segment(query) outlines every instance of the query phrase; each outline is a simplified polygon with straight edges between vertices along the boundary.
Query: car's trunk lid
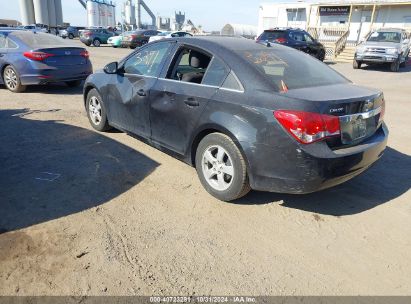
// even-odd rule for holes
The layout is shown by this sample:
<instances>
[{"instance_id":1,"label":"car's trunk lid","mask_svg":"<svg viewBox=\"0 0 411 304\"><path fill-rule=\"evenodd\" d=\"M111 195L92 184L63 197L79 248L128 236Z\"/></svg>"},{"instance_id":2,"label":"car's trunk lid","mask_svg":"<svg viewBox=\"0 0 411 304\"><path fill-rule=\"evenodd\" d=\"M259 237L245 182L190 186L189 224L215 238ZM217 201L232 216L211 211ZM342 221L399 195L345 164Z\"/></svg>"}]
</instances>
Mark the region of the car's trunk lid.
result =
<instances>
[{"instance_id":1,"label":"car's trunk lid","mask_svg":"<svg viewBox=\"0 0 411 304\"><path fill-rule=\"evenodd\" d=\"M313 102L320 113L339 117L340 123L341 135L338 139L332 138L328 140L329 145L336 148L345 145L355 145L372 136L381 125L381 118L384 112L385 104L383 94L379 91L350 84L338 84L318 87L313 95L313 88L294 89L287 92L287 96L306 101Z\"/></svg>"},{"instance_id":2,"label":"car's trunk lid","mask_svg":"<svg viewBox=\"0 0 411 304\"><path fill-rule=\"evenodd\" d=\"M44 48L36 50L36 52L42 52L53 55L44 60L43 62L48 65L54 67L68 66L79 65L83 65L87 63L87 58L84 54L85 50L84 48L66 47L59 47L55 48L51 47L52 48Z\"/></svg>"}]
</instances>

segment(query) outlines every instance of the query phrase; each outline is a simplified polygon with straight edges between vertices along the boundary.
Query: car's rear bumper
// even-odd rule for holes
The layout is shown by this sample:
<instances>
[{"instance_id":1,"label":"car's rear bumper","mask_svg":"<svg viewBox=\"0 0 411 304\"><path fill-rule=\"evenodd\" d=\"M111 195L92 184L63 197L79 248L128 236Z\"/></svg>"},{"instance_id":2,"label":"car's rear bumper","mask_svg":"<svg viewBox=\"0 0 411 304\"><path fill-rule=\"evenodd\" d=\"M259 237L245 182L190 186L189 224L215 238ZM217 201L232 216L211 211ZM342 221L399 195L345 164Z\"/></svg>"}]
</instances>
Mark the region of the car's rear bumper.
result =
<instances>
[{"instance_id":1,"label":"car's rear bumper","mask_svg":"<svg viewBox=\"0 0 411 304\"><path fill-rule=\"evenodd\" d=\"M81 42L87 45L89 45L94 41L90 38L87 38L81 37L80 40Z\"/></svg>"},{"instance_id":2,"label":"car's rear bumper","mask_svg":"<svg viewBox=\"0 0 411 304\"><path fill-rule=\"evenodd\" d=\"M132 47L136 48L137 47L141 47L144 43L140 41L123 41L121 44L122 47Z\"/></svg>"},{"instance_id":3,"label":"car's rear bumper","mask_svg":"<svg viewBox=\"0 0 411 304\"><path fill-rule=\"evenodd\" d=\"M73 81L80 80L85 80L89 75L93 73L92 67L91 63L87 65L78 67L62 67L58 69L35 70L30 73L24 74L20 76L22 85L37 85L50 83L63 82Z\"/></svg>"},{"instance_id":4,"label":"car's rear bumper","mask_svg":"<svg viewBox=\"0 0 411 304\"><path fill-rule=\"evenodd\" d=\"M384 124L374 136L359 145L333 151L323 142L303 147L296 145L294 149L284 151L278 156L278 152L271 147L264 145L256 145L244 148L249 164L251 186L254 190L284 193L302 194L314 192L338 185L362 173L374 163L382 156L387 144L388 134L388 130Z\"/></svg>"}]
</instances>

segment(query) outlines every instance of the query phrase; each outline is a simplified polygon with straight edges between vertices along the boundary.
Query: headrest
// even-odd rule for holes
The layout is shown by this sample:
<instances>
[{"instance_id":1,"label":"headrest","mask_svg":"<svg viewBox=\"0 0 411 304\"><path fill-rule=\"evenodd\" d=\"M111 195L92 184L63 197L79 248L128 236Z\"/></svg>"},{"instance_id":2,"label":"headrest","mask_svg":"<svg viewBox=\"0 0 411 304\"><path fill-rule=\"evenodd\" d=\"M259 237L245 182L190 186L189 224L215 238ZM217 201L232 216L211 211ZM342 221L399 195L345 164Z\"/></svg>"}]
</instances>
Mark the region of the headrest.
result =
<instances>
[{"instance_id":1,"label":"headrest","mask_svg":"<svg viewBox=\"0 0 411 304\"><path fill-rule=\"evenodd\" d=\"M208 65L210 60L209 57L203 54L193 50L191 50L189 57L190 62L190 66L194 67L195 68L203 68L203 69L207 68Z\"/></svg>"}]
</instances>

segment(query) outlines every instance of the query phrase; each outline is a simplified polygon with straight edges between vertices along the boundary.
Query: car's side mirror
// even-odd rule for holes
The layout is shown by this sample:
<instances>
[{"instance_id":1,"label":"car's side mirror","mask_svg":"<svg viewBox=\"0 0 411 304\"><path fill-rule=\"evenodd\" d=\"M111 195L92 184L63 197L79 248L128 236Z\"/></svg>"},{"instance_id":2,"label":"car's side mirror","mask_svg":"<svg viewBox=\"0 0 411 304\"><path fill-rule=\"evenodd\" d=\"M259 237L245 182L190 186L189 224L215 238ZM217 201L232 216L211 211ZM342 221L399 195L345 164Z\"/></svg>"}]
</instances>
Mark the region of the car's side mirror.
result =
<instances>
[{"instance_id":1,"label":"car's side mirror","mask_svg":"<svg viewBox=\"0 0 411 304\"><path fill-rule=\"evenodd\" d=\"M104 72L107 74L117 74L118 72L118 62L114 62L110 63L104 67Z\"/></svg>"},{"instance_id":2,"label":"car's side mirror","mask_svg":"<svg viewBox=\"0 0 411 304\"><path fill-rule=\"evenodd\" d=\"M405 44L407 44L411 41L409 39L405 39L403 42Z\"/></svg>"}]
</instances>

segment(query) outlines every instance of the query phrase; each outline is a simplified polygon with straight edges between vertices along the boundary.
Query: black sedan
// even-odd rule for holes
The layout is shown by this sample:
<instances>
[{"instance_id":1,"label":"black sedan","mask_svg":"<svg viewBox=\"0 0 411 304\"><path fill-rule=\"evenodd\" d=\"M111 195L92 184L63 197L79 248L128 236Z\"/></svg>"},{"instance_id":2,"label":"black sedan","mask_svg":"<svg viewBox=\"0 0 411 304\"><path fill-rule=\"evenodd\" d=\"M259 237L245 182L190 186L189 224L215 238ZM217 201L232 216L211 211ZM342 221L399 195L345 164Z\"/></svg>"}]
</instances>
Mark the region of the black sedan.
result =
<instances>
[{"instance_id":1,"label":"black sedan","mask_svg":"<svg viewBox=\"0 0 411 304\"><path fill-rule=\"evenodd\" d=\"M386 147L388 132L383 120L385 105L384 97L380 91L357 86L324 64L308 55L281 45L267 47L242 38L214 37L168 39L149 44L132 53L122 61L108 64L103 71L92 75L86 80L84 91L85 106L92 126L99 131L105 131L113 127L130 133L196 167L200 181L209 193L224 201L234 200L247 194L250 189L286 193L307 193L334 186L348 180L364 171L380 158Z\"/></svg>"},{"instance_id":2,"label":"black sedan","mask_svg":"<svg viewBox=\"0 0 411 304\"><path fill-rule=\"evenodd\" d=\"M301 29L287 28L277 28L275 29L266 30L257 38L257 42L263 44L270 44L275 43L285 45L304 52L309 54L314 57L324 62L326 52L324 47L321 43L316 40L307 32Z\"/></svg>"}]
</instances>

